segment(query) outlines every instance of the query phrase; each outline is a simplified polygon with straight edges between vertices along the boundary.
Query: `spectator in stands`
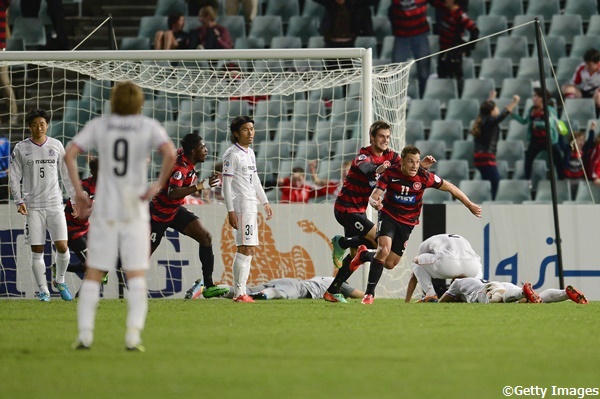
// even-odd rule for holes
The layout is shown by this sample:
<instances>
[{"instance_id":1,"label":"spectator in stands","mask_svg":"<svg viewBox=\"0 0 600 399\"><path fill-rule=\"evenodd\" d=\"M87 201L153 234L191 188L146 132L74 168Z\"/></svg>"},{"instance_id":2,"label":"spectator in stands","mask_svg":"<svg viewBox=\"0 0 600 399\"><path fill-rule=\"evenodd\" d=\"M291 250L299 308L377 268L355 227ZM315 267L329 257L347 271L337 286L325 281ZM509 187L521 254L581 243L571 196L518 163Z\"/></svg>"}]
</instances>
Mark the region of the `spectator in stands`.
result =
<instances>
[{"instance_id":1,"label":"spectator in stands","mask_svg":"<svg viewBox=\"0 0 600 399\"><path fill-rule=\"evenodd\" d=\"M470 31L469 41L475 41L479 36L479 30L474 21L469 18L465 12L458 4L458 0L434 0L433 4L436 9L440 11L442 22L438 27L440 48L443 51L466 43L463 37L464 31ZM463 54L469 56L470 50L474 48L474 44L470 44L456 49L443 52L438 57L437 73L439 78L453 78L457 80L459 94L462 93L463 83L464 82L462 64Z\"/></svg>"},{"instance_id":2,"label":"spectator in stands","mask_svg":"<svg viewBox=\"0 0 600 399\"><path fill-rule=\"evenodd\" d=\"M549 91L545 93L548 103L550 130L549 135L546 131L543 104L543 98L544 94L541 88L534 88L532 100L534 105L527 110L524 118L515 113L511 116L520 123L528 126L527 133L527 139L529 143L525 155L525 179L531 180L532 167L535 157L541 152L547 150L547 140L550 139L552 144L553 160L559 179L564 178L562 159L562 151L559 142L558 119L556 110L553 101L551 101Z\"/></svg>"},{"instance_id":3,"label":"spectator in stands","mask_svg":"<svg viewBox=\"0 0 600 399\"><path fill-rule=\"evenodd\" d=\"M393 0L388 12L392 26L393 34L395 38L392 60L394 63L407 61L412 57L419 59L426 57L431 53L428 37L429 31L429 25L427 19L427 6L428 0L415 0L411 1L399 0ZM417 62L417 69L419 84L419 88L421 95L424 93L427 79L430 73L430 58L425 58Z\"/></svg>"},{"instance_id":4,"label":"spectator in stands","mask_svg":"<svg viewBox=\"0 0 600 399\"><path fill-rule=\"evenodd\" d=\"M566 179L570 182L572 195L575 196L578 182L584 179L585 175L585 167L590 164L590 161L595 144L595 134L596 122L592 121L587 139L585 130L575 132L573 135L574 139L569 144L559 141L562 145L564 174Z\"/></svg>"},{"instance_id":5,"label":"spectator in stands","mask_svg":"<svg viewBox=\"0 0 600 399\"><path fill-rule=\"evenodd\" d=\"M600 109L600 51L594 49L590 49L585 52L583 59L584 62L577 67L571 82L562 86L562 93L565 98L593 98L596 107L597 113Z\"/></svg>"},{"instance_id":6,"label":"spectator in stands","mask_svg":"<svg viewBox=\"0 0 600 399\"><path fill-rule=\"evenodd\" d=\"M292 175L278 180L278 186L281 192L281 197L278 203L307 203L311 198L315 198L319 196L323 196L334 191L337 185L331 186L327 185L319 188L306 184L306 177L305 170L301 167L294 167L292 170Z\"/></svg>"},{"instance_id":7,"label":"spectator in stands","mask_svg":"<svg viewBox=\"0 0 600 399\"><path fill-rule=\"evenodd\" d=\"M258 0L225 0L225 15L238 15L240 3L243 9L245 20L247 24L250 24L257 14L258 8Z\"/></svg>"},{"instance_id":8,"label":"spectator in stands","mask_svg":"<svg viewBox=\"0 0 600 399\"><path fill-rule=\"evenodd\" d=\"M169 30L163 31L162 30L155 32L154 49L159 50L185 49L189 47L189 34L184 31L185 19L183 14L176 13L169 15L168 22Z\"/></svg>"},{"instance_id":9,"label":"spectator in stands","mask_svg":"<svg viewBox=\"0 0 600 399\"><path fill-rule=\"evenodd\" d=\"M197 15L198 15L200 9L205 6L209 5L209 6L213 7L213 9L218 11L219 7L219 0L185 0L188 4L188 15L192 16Z\"/></svg>"},{"instance_id":10,"label":"spectator in stands","mask_svg":"<svg viewBox=\"0 0 600 399\"><path fill-rule=\"evenodd\" d=\"M595 145L590 157L590 160L588 166L589 171L588 172L588 176L591 176L592 180L594 184L600 187L600 134L598 134L595 139Z\"/></svg>"},{"instance_id":11,"label":"spectator in stands","mask_svg":"<svg viewBox=\"0 0 600 399\"><path fill-rule=\"evenodd\" d=\"M511 114L518 104L521 98L517 95L513 96L513 100L501 113L494 102L496 91L491 91L489 99L483 102L480 107L480 112L473 125L471 132L475 139L474 166L480 171L482 179L491 181L492 199L495 198L500 177L496 162L496 149L500 134L500 129L499 125L507 116Z\"/></svg>"},{"instance_id":12,"label":"spectator in stands","mask_svg":"<svg viewBox=\"0 0 600 399\"><path fill-rule=\"evenodd\" d=\"M16 125L18 121L18 115L17 117L18 110L14 91L11 85L11 79L8 66L0 66L0 86L4 92L5 99L8 99L10 112L10 123ZM0 0L0 51L4 51L6 48L6 42L10 35L10 30L7 22L10 3L10 0Z\"/></svg>"},{"instance_id":13,"label":"spectator in stands","mask_svg":"<svg viewBox=\"0 0 600 399\"><path fill-rule=\"evenodd\" d=\"M62 0L47 0L47 13L52 22L53 30L50 35L52 39L47 46L49 49L60 50L69 50L68 38L65 29L65 16L62 3ZM41 2L41 0L21 0L21 9L23 17L28 18L38 18Z\"/></svg>"},{"instance_id":14,"label":"spectator in stands","mask_svg":"<svg viewBox=\"0 0 600 399\"><path fill-rule=\"evenodd\" d=\"M231 49L233 45L232 39L228 30L224 26L217 24L216 20L217 16L215 9L211 6L203 6L199 12L199 19L202 25L193 32L191 33L190 44L190 49Z\"/></svg>"},{"instance_id":15,"label":"spectator in stands","mask_svg":"<svg viewBox=\"0 0 600 399\"><path fill-rule=\"evenodd\" d=\"M320 33L324 36L325 48L350 48L355 47L355 40L357 36L374 36L370 5L376 6L376 0L312 0L326 8L320 26Z\"/></svg>"}]
</instances>

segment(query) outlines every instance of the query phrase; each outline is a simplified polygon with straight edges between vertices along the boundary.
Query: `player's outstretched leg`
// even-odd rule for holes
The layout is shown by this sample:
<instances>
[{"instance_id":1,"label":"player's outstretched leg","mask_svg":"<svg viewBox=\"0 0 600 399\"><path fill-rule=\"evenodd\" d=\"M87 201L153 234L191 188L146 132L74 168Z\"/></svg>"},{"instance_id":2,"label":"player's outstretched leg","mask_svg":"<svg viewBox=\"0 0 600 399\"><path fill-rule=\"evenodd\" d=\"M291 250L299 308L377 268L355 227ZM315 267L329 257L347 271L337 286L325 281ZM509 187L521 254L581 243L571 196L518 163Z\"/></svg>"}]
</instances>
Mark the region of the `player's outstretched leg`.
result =
<instances>
[{"instance_id":1,"label":"player's outstretched leg","mask_svg":"<svg viewBox=\"0 0 600 399\"><path fill-rule=\"evenodd\" d=\"M529 284L528 282L524 284L522 288L525 298L527 298L528 302L535 303L540 303L542 302L539 296L533 289L530 282Z\"/></svg>"},{"instance_id":2,"label":"player's outstretched leg","mask_svg":"<svg viewBox=\"0 0 600 399\"><path fill-rule=\"evenodd\" d=\"M331 238L331 242L333 246L332 258L334 266L338 269L342 267L342 263L344 255L346 251L347 250L341 247L339 242L341 238L344 238L340 235L336 235Z\"/></svg>"}]
</instances>

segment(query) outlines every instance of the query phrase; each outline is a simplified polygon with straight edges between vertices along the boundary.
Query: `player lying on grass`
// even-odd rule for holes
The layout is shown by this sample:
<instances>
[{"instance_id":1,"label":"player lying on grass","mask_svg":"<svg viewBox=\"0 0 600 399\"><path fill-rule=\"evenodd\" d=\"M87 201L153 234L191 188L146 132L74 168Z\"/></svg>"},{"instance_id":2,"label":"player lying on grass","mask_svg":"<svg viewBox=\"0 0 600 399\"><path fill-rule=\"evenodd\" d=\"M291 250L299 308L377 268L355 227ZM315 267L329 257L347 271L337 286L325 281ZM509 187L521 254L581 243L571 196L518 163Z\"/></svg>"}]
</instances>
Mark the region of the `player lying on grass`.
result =
<instances>
[{"instance_id":1,"label":"player lying on grass","mask_svg":"<svg viewBox=\"0 0 600 399\"><path fill-rule=\"evenodd\" d=\"M293 278L283 278L271 280L261 285L246 287L246 294L254 299L262 300L285 299L293 300L298 299L321 299L334 278L328 277L317 276L307 280L300 280ZM341 287L341 294L346 298L362 298L364 292L356 289L348 284L344 282ZM226 297L232 299L233 297L233 291L229 286L230 290ZM194 298L201 296L197 292Z\"/></svg>"},{"instance_id":2,"label":"player lying on grass","mask_svg":"<svg viewBox=\"0 0 600 399\"><path fill-rule=\"evenodd\" d=\"M410 302L418 281L424 296L417 302L438 302L438 297L433 287L432 278L443 279L451 279L461 276L481 278L483 268L478 254L474 251L466 238L456 234L441 234L430 237L419 246L418 253L413 261L411 277L408 284L405 302Z\"/></svg>"},{"instance_id":3,"label":"player lying on grass","mask_svg":"<svg viewBox=\"0 0 600 399\"><path fill-rule=\"evenodd\" d=\"M534 303L548 303L565 301L569 299L578 304L587 304L588 302L585 295L570 285L563 290L555 289L546 289L539 295L535 293L530 283L525 283L521 288L509 282L488 281L482 279L468 278L458 278L453 281L447 291L440 298L439 302L495 303L529 302Z\"/></svg>"}]
</instances>

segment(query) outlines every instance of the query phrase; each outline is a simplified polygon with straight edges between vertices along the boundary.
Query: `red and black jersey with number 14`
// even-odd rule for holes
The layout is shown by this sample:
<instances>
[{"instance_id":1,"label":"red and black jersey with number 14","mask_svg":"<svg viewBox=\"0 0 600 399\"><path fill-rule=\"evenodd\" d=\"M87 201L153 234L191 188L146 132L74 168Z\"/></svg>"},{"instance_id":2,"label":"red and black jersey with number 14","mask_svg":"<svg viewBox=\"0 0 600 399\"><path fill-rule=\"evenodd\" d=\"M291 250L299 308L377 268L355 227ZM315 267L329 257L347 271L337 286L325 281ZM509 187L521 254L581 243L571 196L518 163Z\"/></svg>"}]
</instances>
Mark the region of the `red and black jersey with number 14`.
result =
<instances>
[{"instance_id":1,"label":"red and black jersey with number 14","mask_svg":"<svg viewBox=\"0 0 600 399\"><path fill-rule=\"evenodd\" d=\"M185 156L182 149L178 149L176 162L172 170L170 179L155 197L152 201L150 206L151 216L154 221L164 223L169 222L174 218L177 211L184 201L184 197L180 199L169 198L168 194L169 188L177 188L188 187L196 183L197 178L193 163Z\"/></svg>"},{"instance_id":2,"label":"red and black jersey with number 14","mask_svg":"<svg viewBox=\"0 0 600 399\"><path fill-rule=\"evenodd\" d=\"M353 161L349 171L334 205L335 209L342 212L353 213L364 213L367 207L369 197L376 184L377 178L375 170L386 161L393 165L398 163L400 158L398 154L392 150L388 149L379 156L374 154L370 146L360 148L358 156Z\"/></svg>"},{"instance_id":3,"label":"red and black jersey with number 14","mask_svg":"<svg viewBox=\"0 0 600 399\"><path fill-rule=\"evenodd\" d=\"M422 199L423 193L426 188L439 188L443 183L443 179L421 167L414 177L407 176L401 172L400 165L396 168L390 168L381 176L377 183L377 188L385 191L383 202L383 207L381 211L387 214L395 220L403 224L413 226L418 224L422 206Z\"/></svg>"},{"instance_id":4,"label":"red and black jersey with number 14","mask_svg":"<svg viewBox=\"0 0 600 399\"><path fill-rule=\"evenodd\" d=\"M68 234L69 240L74 240L86 235L89 229L89 219L77 219L72 215L73 209L70 198L66 203L64 211L67 223ZM91 176L81 181L83 190L89 195L90 199L94 198L96 186L96 176Z\"/></svg>"}]
</instances>

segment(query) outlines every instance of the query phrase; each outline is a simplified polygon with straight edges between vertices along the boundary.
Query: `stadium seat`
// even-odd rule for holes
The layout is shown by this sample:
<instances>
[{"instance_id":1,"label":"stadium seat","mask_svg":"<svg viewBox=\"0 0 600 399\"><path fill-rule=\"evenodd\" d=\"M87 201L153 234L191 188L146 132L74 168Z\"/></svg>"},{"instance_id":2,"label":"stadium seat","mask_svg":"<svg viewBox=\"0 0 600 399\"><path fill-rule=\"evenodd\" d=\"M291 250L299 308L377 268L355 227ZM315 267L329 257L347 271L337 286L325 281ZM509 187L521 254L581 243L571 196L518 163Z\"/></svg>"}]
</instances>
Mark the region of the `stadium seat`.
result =
<instances>
[{"instance_id":1,"label":"stadium seat","mask_svg":"<svg viewBox=\"0 0 600 399\"><path fill-rule=\"evenodd\" d=\"M600 36L600 15L591 15L586 34L594 36L592 35Z\"/></svg>"},{"instance_id":2,"label":"stadium seat","mask_svg":"<svg viewBox=\"0 0 600 399\"><path fill-rule=\"evenodd\" d=\"M424 126L422 120L405 120L405 127L406 128L405 135L405 144L413 144L419 140L425 140Z\"/></svg>"},{"instance_id":3,"label":"stadium seat","mask_svg":"<svg viewBox=\"0 0 600 399\"><path fill-rule=\"evenodd\" d=\"M508 28L507 17L502 14L498 15L482 15L477 18L476 22L477 26L480 31L480 37L491 35L495 35L489 38L492 43L496 43L498 37L506 35L506 33L496 34L499 32L504 31Z\"/></svg>"},{"instance_id":4,"label":"stadium seat","mask_svg":"<svg viewBox=\"0 0 600 399\"><path fill-rule=\"evenodd\" d=\"M263 184L267 181L275 179L274 173L275 169L274 169L272 161L268 159L262 158L257 158L256 161L257 173L260 179ZM274 189L267 192L273 192L271 191L279 192L279 190Z\"/></svg>"},{"instance_id":5,"label":"stadium seat","mask_svg":"<svg viewBox=\"0 0 600 399\"><path fill-rule=\"evenodd\" d=\"M77 133L79 129L78 124L74 122L67 122L58 120L51 122L48 128L48 136L52 137L61 141L65 144L73 138Z\"/></svg>"},{"instance_id":6,"label":"stadium seat","mask_svg":"<svg viewBox=\"0 0 600 399\"><path fill-rule=\"evenodd\" d=\"M437 165L435 171L436 174L444 179L449 181L457 186L461 180L469 180L469 166L467 160L450 160L442 159L437 162Z\"/></svg>"},{"instance_id":7,"label":"stadium seat","mask_svg":"<svg viewBox=\"0 0 600 399\"><path fill-rule=\"evenodd\" d=\"M313 1L305 1L302 10L302 17L312 17L320 21L325 13L325 8L320 4Z\"/></svg>"},{"instance_id":8,"label":"stadium seat","mask_svg":"<svg viewBox=\"0 0 600 399\"><path fill-rule=\"evenodd\" d=\"M482 62L479 74L479 78L486 79L492 79L494 82L496 88L500 88L504 79L507 78L513 78L513 61L509 58L485 58Z\"/></svg>"},{"instance_id":9,"label":"stadium seat","mask_svg":"<svg viewBox=\"0 0 600 399\"><path fill-rule=\"evenodd\" d=\"M308 43L307 48L324 48L325 45L323 36L311 36L309 39Z\"/></svg>"},{"instance_id":10,"label":"stadium seat","mask_svg":"<svg viewBox=\"0 0 600 399\"><path fill-rule=\"evenodd\" d=\"M173 112L171 102L163 98L161 99L154 99L145 101L142 110L142 114L148 116L157 120L160 122L170 121L173 120Z\"/></svg>"},{"instance_id":11,"label":"stadium seat","mask_svg":"<svg viewBox=\"0 0 600 399\"><path fill-rule=\"evenodd\" d=\"M244 16L240 15L222 15L218 17L218 23L224 26L229 31L231 38L241 38L246 37L246 28L245 23ZM271 42L265 39L265 43Z\"/></svg>"},{"instance_id":12,"label":"stadium seat","mask_svg":"<svg viewBox=\"0 0 600 399\"><path fill-rule=\"evenodd\" d=\"M489 16L502 16L506 18L511 24L515 16L524 14L523 1L521 0L495 0L490 3L490 7L488 13ZM479 26L479 23L476 24Z\"/></svg>"},{"instance_id":13,"label":"stadium seat","mask_svg":"<svg viewBox=\"0 0 600 399\"><path fill-rule=\"evenodd\" d=\"M593 48L597 49L600 48L600 35L587 35L578 35L573 38L573 43L569 55L571 57L583 59L584 53L589 49Z\"/></svg>"},{"instance_id":14,"label":"stadium seat","mask_svg":"<svg viewBox=\"0 0 600 399\"><path fill-rule=\"evenodd\" d=\"M585 22L589 21L590 17L598 14L598 4L596 0L566 0L564 11L564 15L577 15L581 16L582 20Z\"/></svg>"},{"instance_id":15,"label":"stadium seat","mask_svg":"<svg viewBox=\"0 0 600 399\"><path fill-rule=\"evenodd\" d=\"M318 143L314 141L310 140L303 140L298 143L297 150L295 154L295 158L303 158L308 160L312 160L328 158L329 156L328 146L324 143Z\"/></svg>"},{"instance_id":16,"label":"stadium seat","mask_svg":"<svg viewBox=\"0 0 600 399\"><path fill-rule=\"evenodd\" d=\"M376 38L378 43L382 43L385 37L392 35L392 28L390 20L388 16L373 16L372 19L374 34Z\"/></svg>"},{"instance_id":17,"label":"stadium seat","mask_svg":"<svg viewBox=\"0 0 600 399\"><path fill-rule=\"evenodd\" d=\"M491 43L489 38L478 40L480 41L476 42L475 47L471 52L470 56L473 60L476 66L480 65L485 58L491 58Z\"/></svg>"},{"instance_id":18,"label":"stadium seat","mask_svg":"<svg viewBox=\"0 0 600 399\"><path fill-rule=\"evenodd\" d=\"M536 191L539 181L547 180L548 168L545 160L535 159L532 165L532 175L531 173L532 188ZM512 176L512 179L525 179L524 160L518 160L515 164L515 169Z\"/></svg>"},{"instance_id":19,"label":"stadium seat","mask_svg":"<svg viewBox=\"0 0 600 399\"><path fill-rule=\"evenodd\" d=\"M342 160L336 157L336 159L326 160L321 160L318 165L318 178L326 180L339 180L341 173Z\"/></svg>"},{"instance_id":20,"label":"stadium seat","mask_svg":"<svg viewBox=\"0 0 600 399\"><path fill-rule=\"evenodd\" d=\"M428 139L431 140L441 140L445 142L447 150L451 148L453 142L459 140L463 140L463 126L461 121L453 120L434 120L432 123L430 133Z\"/></svg>"},{"instance_id":21,"label":"stadium seat","mask_svg":"<svg viewBox=\"0 0 600 399\"><path fill-rule=\"evenodd\" d=\"M191 126L182 126L176 121L170 120L172 121L166 121L162 123L167 133L172 140L177 144L184 135L192 132ZM209 142L207 138L203 135L204 140L208 147L209 153L210 155L214 150L214 141Z\"/></svg>"},{"instance_id":22,"label":"stadium seat","mask_svg":"<svg viewBox=\"0 0 600 399\"><path fill-rule=\"evenodd\" d=\"M312 132L315 131L317 120L318 122L319 118L325 117L326 112L324 103L321 101L317 102L308 100L300 100L294 103L293 113L293 117L302 117L306 119L307 123L308 130Z\"/></svg>"},{"instance_id":23,"label":"stadium seat","mask_svg":"<svg viewBox=\"0 0 600 399\"><path fill-rule=\"evenodd\" d=\"M101 108L101 103L105 100L110 100L110 96L112 87L112 82L109 80L101 80L91 79L84 83L81 99L92 101L96 101L96 108Z\"/></svg>"},{"instance_id":24,"label":"stadium seat","mask_svg":"<svg viewBox=\"0 0 600 399\"><path fill-rule=\"evenodd\" d=\"M361 110L361 101L357 99L347 98L349 99L338 98L333 100L332 101L331 115L330 118L332 122L343 122L347 126L355 125L358 124Z\"/></svg>"},{"instance_id":25,"label":"stadium seat","mask_svg":"<svg viewBox=\"0 0 600 399\"><path fill-rule=\"evenodd\" d=\"M452 201L452 196L449 192L431 188L424 190L422 198L422 202L425 204L443 204Z\"/></svg>"},{"instance_id":26,"label":"stadium seat","mask_svg":"<svg viewBox=\"0 0 600 399\"><path fill-rule=\"evenodd\" d=\"M388 13L389 7L393 1L389 0L380 0L378 6L377 10L375 14L376 16L383 17L388 17Z\"/></svg>"},{"instance_id":27,"label":"stadium seat","mask_svg":"<svg viewBox=\"0 0 600 399\"><path fill-rule=\"evenodd\" d=\"M525 57L520 59L517 72L516 78L521 79L528 79L535 80L539 81L540 77L539 72L539 63L537 57ZM551 76L551 68L550 61L546 58L544 58L544 72L546 77Z\"/></svg>"},{"instance_id":28,"label":"stadium seat","mask_svg":"<svg viewBox=\"0 0 600 399\"><path fill-rule=\"evenodd\" d=\"M536 193L534 203L551 203L552 201L551 180L544 180L539 182L536 189ZM556 186L557 202L560 204L564 202L568 202L572 201L571 192L571 182L565 179L565 180L556 180Z\"/></svg>"},{"instance_id":29,"label":"stadium seat","mask_svg":"<svg viewBox=\"0 0 600 399\"><path fill-rule=\"evenodd\" d=\"M284 1L278 0L266 0L266 8L264 14L266 16L279 16L284 24L287 24L291 17L300 15L300 10L299 5L297 0L288 0Z\"/></svg>"},{"instance_id":30,"label":"stadium seat","mask_svg":"<svg viewBox=\"0 0 600 399\"><path fill-rule=\"evenodd\" d=\"M97 108L97 103L87 100L67 100L65 104L65 109L63 117L63 122L75 122L79 124L79 125L83 125L96 116Z\"/></svg>"},{"instance_id":31,"label":"stadium seat","mask_svg":"<svg viewBox=\"0 0 600 399\"><path fill-rule=\"evenodd\" d=\"M426 85L425 91L423 95L423 99L435 99L439 100L442 108L446 107L449 101L449 100L458 98L458 92L456 79L449 78L447 79L428 79Z\"/></svg>"},{"instance_id":32,"label":"stadium seat","mask_svg":"<svg viewBox=\"0 0 600 399\"><path fill-rule=\"evenodd\" d=\"M575 203L591 203L600 204L600 187L590 183L590 187L585 181L579 181L577 188L577 192L575 198Z\"/></svg>"},{"instance_id":33,"label":"stadium seat","mask_svg":"<svg viewBox=\"0 0 600 399\"><path fill-rule=\"evenodd\" d=\"M43 20L40 18L30 18L16 17L11 33L12 38L22 39L26 50L38 49L46 45L46 31Z\"/></svg>"},{"instance_id":34,"label":"stadium seat","mask_svg":"<svg viewBox=\"0 0 600 399\"><path fill-rule=\"evenodd\" d=\"M291 154L292 148L288 142L270 141L265 141L260 144L260 148L258 157L261 158L271 159L273 162L277 162L277 165L273 165L276 171L278 168L278 164L279 160L291 158Z\"/></svg>"},{"instance_id":35,"label":"stadium seat","mask_svg":"<svg viewBox=\"0 0 600 399\"><path fill-rule=\"evenodd\" d=\"M286 36L296 37L300 38L303 46L305 46L308 44L310 37L319 35L318 28L314 17L302 16L292 16L289 20L286 32Z\"/></svg>"},{"instance_id":36,"label":"stadium seat","mask_svg":"<svg viewBox=\"0 0 600 399\"><path fill-rule=\"evenodd\" d=\"M284 105L282 101L270 99L265 101L260 101L256 103L253 116L255 121L263 121L265 124L265 129L271 131L275 130L279 122L283 120L287 120L288 116Z\"/></svg>"},{"instance_id":37,"label":"stadium seat","mask_svg":"<svg viewBox=\"0 0 600 399\"><path fill-rule=\"evenodd\" d=\"M265 15L263 16L259 15L254 18L248 34L249 37L253 37L262 38L265 43L270 43L272 38L278 36L283 36L283 28L282 19L280 16L272 15Z\"/></svg>"},{"instance_id":38,"label":"stadium seat","mask_svg":"<svg viewBox=\"0 0 600 399\"><path fill-rule=\"evenodd\" d=\"M437 120L441 119L441 112L440 101L435 99L431 100L422 99L424 100L411 100L407 113L407 119L412 120L419 120L423 121L425 129L429 129L433 120Z\"/></svg>"},{"instance_id":39,"label":"stadium seat","mask_svg":"<svg viewBox=\"0 0 600 399\"><path fill-rule=\"evenodd\" d=\"M274 141L279 142L283 142L292 144L297 145L300 141L309 139L309 137L306 120L296 119L298 120L282 121L280 122L277 127L274 138Z\"/></svg>"},{"instance_id":40,"label":"stadium seat","mask_svg":"<svg viewBox=\"0 0 600 399\"><path fill-rule=\"evenodd\" d=\"M187 10L184 16L184 30L188 32L192 32L201 26L201 22L199 20L198 16L187 16Z\"/></svg>"},{"instance_id":41,"label":"stadium seat","mask_svg":"<svg viewBox=\"0 0 600 399\"><path fill-rule=\"evenodd\" d=\"M509 170L515 170L515 163L519 160L524 160L525 147L523 141L512 141L502 140L497 142L497 149L496 156L497 160L505 160L508 164Z\"/></svg>"},{"instance_id":42,"label":"stadium seat","mask_svg":"<svg viewBox=\"0 0 600 399\"><path fill-rule=\"evenodd\" d=\"M272 38L270 44L270 48L276 49L289 48L302 48L302 43L300 37L284 36L277 36Z\"/></svg>"},{"instance_id":43,"label":"stadium seat","mask_svg":"<svg viewBox=\"0 0 600 399\"><path fill-rule=\"evenodd\" d=\"M459 189L473 202L477 204L481 204L486 201L492 201L491 184L490 180L461 180L458 185Z\"/></svg>"},{"instance_id":44,"label":"stadium seat","mask_svg":"<svg viewBox=\"0 0 600 399\"><path fill-rule=\"evenodd\" d=\"M495 49L494 54L494 58L510 58L514 65L518 64L520 59L528 56L529 52L526 38L522 36L503 36L498 38Z\"/></svg>"},{"instance_id":45,"label":"stadium seat","mask_svg":"<svg viewBox=\"0 0 600 399\"><path fill-rule=\"evenodd\" d=\"M391 36L387 36L383 39L380 53L379 58L383 60L389 60L389 62L391 62L393 51L395 39L395 37L390 35Z\"/></svg>"},{"instance_id":46,"label":"stadium seat","mask_svg":"<svg viewBox=\"0 0 600 399\"><path fill-rule=\"evenodd\" d=\"M527 134L528 126L520 123L512 118L508 117L509 123L508 131L506 136L506 140L512 141L516 140L520 140L524 142L527 141Z\"/></svg>"},{"instance_id":47,"label":"stadium seat","mask_svg":"<svg viewBox=\"0 0 600 399\"><path fill-rule=\"evenodd\" d=\"M156 32L160 30L167 30L169 29L166 16L145 16L141 17L138 31L137 37L142 38L148 38L151 43L153 43L155 36Z\"/></svg>"},{"instance_id":48,"label":"stadium seat","mask_svg":"<svg viewBox=\"0 0 600 399\"><path fill-rule=\"evenodd\" d=\"M522 99L531 97L533 92L533 83L531 79L512 78L508 78L503 80L500 94L500 98L512 98L515 94L519 95Z\"/></svg>"},{"instance_id":49,"label":"stadium seat","mask_svg":"<svg viewBox=\"0 0 600 399\"><path fill-rule=\"evenodd\" d=\"M234 49L265 49L265 44L263 38L242 37L244 38L235 38Z\"/></svg>"},{"instance_id":50,"label":"stadium seat","mask_svg":"<svg viewBox=\"0 0 600 399\"><path fill-rule=\"evenodd\" d=\"M467 161L470 170L474 169L474 141L470 140L457 140L452 143L452 150L450 158L452 160L463 160Z\"/></svg>"},{"instance_id":51,"label":"stadium seat","mask_svg":"<svg viewBox=\"0 0 600 399\"><path fill-rule=\"evenodd\" d=\"M9 51L24 51L25 49L25 43L23 38L17 37L18 38L12 37L10 37L6 39L6 50Z\"/></svg>"},{"instance_id":52,"label":"stadium seat","mask_svg":"<svg viewBox=\"0 0 600 399\"><path fill-rule=\"evenodd\" d=\"M211 121L213 118L214 101L201 98L193 100L182 100L178 109L179 114L177 119L179 124L183 126L189 126L196 127L204 122Z\"/></svg>"},{"instance_id":53,"label":"stadium seat","mask_svg":"<svg viewBox=\"0 0 600 399\"><path fill-rule=\"evenodd\" d=\"M471 78L475 78L476 77L475 70L475 65L474 60L470 57L463 57L462 65L463 77L465 79Z\"/></svg>"},{"instance_id":54,"label":"stadium seat","mask_svg":"<svg viewBox=\"0 0 600 399\"><path fill-rule=\"evenodd\" d=\"M550 28L548 34L550 36L560 36L564 37L567 44L571 44L575 35L583 35L583 28L582 17L579 15L554 15L552 18Z\"/></svg>"},{"instance_id":55,"label":"stadium seat","mask_svg":"<svg viewBox=\"0 0 600 399\"><path fill-rule=\"evenodd\" d=\"M414 144L420 151L422 158L428 155L432 155L438 161L446 159L446 146L444 141L440 140L417 140Z\"/></svg>"},{"instance_id":56,"label":"stadium seat","mask_svg":"<svg viewBox=\"0 0 600 399\"><path fill-rule=\"evenodd\" d=\"M482 15L486 15L486 11L485 0L469 0L468 5L467 13L470 19L474 21L476 21L479 16Z\"/></svg>"},{"instance_id":57,"label":"stadium seat","mask_svg":"<svg viewBox=\"0 0 600 399\"><path fill-rule=\"evenodd\" d=\"M555 15L560 14L560 0L528 0L528 4L526 12L526 16L542 16L544 19L549 20Z\"/></svg>"},{"instance_id":58,"label":"stadium seat","mask_svg":"<svg viewBox=\"0 0 600 399\"><path fill-rule=\"evenodd\" d=\"M558 65L556 69L556 75L558 80L561 85L570 81L574 75L576 68L584 61L580 58L566 57L561 57L558 61Z\"/></svg>"},{"instance_id":59,"label":"stadium seat","mask_svg":"<svg viewBox=\"0 0 600 399\"><path fill-rule=\"evenodd\" d=\"M494 202L520 204L526 201L531 201L531 193L529 188L529 184L527 180L513 180L501 179L499 182L498 188Z\"/></svg>"},{"instance_id":60,"label":"stadium seat","mask_svg":"<svg viewBox=\"0 0 600 399\"><path fill-rule=\"evenodd\" d=\"M446 110L445 120L457 120L461 121L464 129L468 128L472 120L476 119L476 118L479 113L479 109L480 105L479 102L473 99L451 99L448 104L447 111Z\"/></svg>"},{"instance_id":61,"label":"stadium seat","mask_svg":"<svg viewBox=\"0 0 600 399\"><path fill-rule=\"evenodd\" d=\"M486 100L489 96L489 94L495 87L494 81L491 79L465 79L461 99L473 99L480 103Z\"/></svg>"},{"instance_id":62,"label":"stadium seat","mask_svg":"<svg viewBox=\"0 0 600 399\"><path fill-rule=\"evenodd\" d=\"M229 122L234 118L241 115L250 115L250 107L246 101L238 100L219 100L217 103L215 121L219 123L224 124L224 126L229 126Z\"/></svg>"},{"instance_id":63,"label":"stadium seat","mask_svg":"<svg viewBox=\"0 0 600 399\"><path fill-rule=\"evenodd\" d=\"M358 36L355 41L355 47L360 48L366 48L364 49L371 48L372 50L372 58L374 59L378 59L379 57L377 47L377 38L374 36Z\"/></svg>"},{"instance_id":64,"label":"stadium seat","mask_svg":"<svg viewBox=\"0 0 600 399\"><path fill-rule=\"evenodd\" d=\"M567 115L572 124L575 120L580 126L586 126L589 119L596 119L596 111L593 99L589 98L574 99L568 98L565 103L561 117L562 120L567 120Z\"/></svg>"},{"instance_id":65,"label":"stadium seat","mask_svg":"<svg viewBox=\"0 0 600 399\"><path fill-rule=\"evenodd\" d=\"M530 22L537 18L539 19L543 34L545 34L545 27L544 22L545 18L541 15L520 15L516 16L514 20L513 27L521 25L528 23L527 25L511 30L510 35L513 37L523 37L527 38L528 44L534 43L536 39L535 36L535 24ZM549 17L545 19L552 18Z\"/></svg>"},{"instance_id":66,"label":"stadium seat","mask_svg":"<svg viewBox=\"0 0 600 399\"><path fill-rule=\"evenodd\" d=\"M562 57L567 57L567 52L566 50L567 46L565 37L561 36L545 36L543 39L546 45L542 47L544 57L549 57L552 61L553 65ZM534 41L533 51L532 49L531 55L533 58L537 57L537 45ZM548 53L546 53L546 48L547 46Z\"/></svg>"},{"instance_id":67,"label":"stadium seat","mask_svg":"<svg viewBox=\"0 0 600 399\"><path fill-rule=\"evenodd\" d=\"M168 16L172 14L178 13L184 15L184 16L188 14L188 8L186 2L183 0L157 0L156 6L154 14L156 16Z\"/></svg>"},{"instance_id":68,"label":"stadium seat","mask_svg":"<svg viewBox=\"0 0 600 399\"><path fill-rule=\"evenodd\" d=\"M343 88L340 86L336 86L332 87L325 87L320 89L316 89L309 91L308 96L309 101L325 101L334 100L345 99L343 93Z\"/></svg>"}]
</instances>

